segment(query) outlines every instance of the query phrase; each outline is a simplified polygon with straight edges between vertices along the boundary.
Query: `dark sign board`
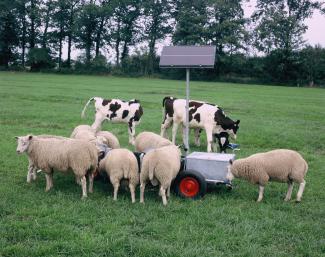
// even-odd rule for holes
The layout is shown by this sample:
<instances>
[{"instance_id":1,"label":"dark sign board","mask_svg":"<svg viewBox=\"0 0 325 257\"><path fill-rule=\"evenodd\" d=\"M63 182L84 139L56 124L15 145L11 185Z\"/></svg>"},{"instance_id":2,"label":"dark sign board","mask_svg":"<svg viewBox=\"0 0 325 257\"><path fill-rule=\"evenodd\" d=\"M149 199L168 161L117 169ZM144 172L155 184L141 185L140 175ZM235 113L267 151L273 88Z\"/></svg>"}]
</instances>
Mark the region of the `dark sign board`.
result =
<instances>
[{"instance_id":1,"label":"dark sign board","mask_svg":"<svg viewBox=\"0 0 325 257\"><path fill-rule=\"evenodd\" d=\"M160 59L160 64L159 64L161 68L214 68L215 60L216 46L165 46L162 51Z\"/></svg>"}]
</instances>

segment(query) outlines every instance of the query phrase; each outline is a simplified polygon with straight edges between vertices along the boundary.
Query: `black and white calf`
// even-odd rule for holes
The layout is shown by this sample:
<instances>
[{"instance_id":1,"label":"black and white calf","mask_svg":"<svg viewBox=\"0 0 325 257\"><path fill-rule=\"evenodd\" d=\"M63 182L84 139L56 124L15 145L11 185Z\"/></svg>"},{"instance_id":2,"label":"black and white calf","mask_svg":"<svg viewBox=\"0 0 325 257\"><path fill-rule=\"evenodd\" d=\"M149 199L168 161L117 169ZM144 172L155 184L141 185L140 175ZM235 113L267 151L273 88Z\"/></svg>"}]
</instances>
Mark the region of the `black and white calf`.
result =
<instances>
[{"instance_id":1,"label":"black and white calf","mask_svg":"<svg viewBox=\"0 0 325 257\"><path fill-rule=\"evenodd\" d=\"M95 101L95 110L96 108L95 120L91 127L97 131L99 131L101 127L102 122L105 120L109 121L113 123L124 123L128 124L129 140L129 144L134 144L135 129L136 125L138 125L143 114L143 109L140 103L140 101L136 100L125 101L118 99L104 99L100 97L91 97L88 101L84 107L83 111L81 116L84 117L85 112L88 105L93 101Z\"/></svg>"},{"instance_id":2,"label":"black and white calf","mask_svg":"<svg viewBox=\"0 0 325 257\"><path fill-rule=\"evenodd\" d=\"M214 134L218 134L225 132L234 139L236 139L236 134L239 128L240 120L234 121L226 116L223 110L219 107L215 105L199 101L191 101L189 103L189 127L196 130L195 131L196 144L199 144L200 129L204 129L206 131L207 139L207 151L211 153ZM185 130L185 123L186 115L185 111L186 101L185 99L179 99L172 97L165 97L163 100L163 121L161 127L161 136L166 137L166 130L173 124L172 133L172 141L175 145L177 131L180 124ZM184 137L185 133L183 133L183 141Z\"/></svg>"}]
</instances>

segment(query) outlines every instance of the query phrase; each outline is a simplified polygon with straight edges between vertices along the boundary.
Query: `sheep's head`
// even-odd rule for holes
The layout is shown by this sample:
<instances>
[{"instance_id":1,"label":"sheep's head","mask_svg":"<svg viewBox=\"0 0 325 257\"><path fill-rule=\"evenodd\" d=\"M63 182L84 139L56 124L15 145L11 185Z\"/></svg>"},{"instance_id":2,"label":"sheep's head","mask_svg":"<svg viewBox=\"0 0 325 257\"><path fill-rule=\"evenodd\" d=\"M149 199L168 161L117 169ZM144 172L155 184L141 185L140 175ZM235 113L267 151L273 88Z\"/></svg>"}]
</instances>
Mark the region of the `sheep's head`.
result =
<instances>
[{"instance_id":1,"label":"sheep's head","mask_svg":"<svg viewBox=\"0 0 325 257\"><path fill-rule=\"evenodd\" d=\"M18 154L22 154L22 153L26 152L32 139L33 139L33 135L26 135L28 136L16 137L15 138L17 141L17 147L16 151Z\"/></svg>"},{"instance_id":2,"label":"sheep's head","mask_svg":"<svg viewBox=\"0 0 325 257\"><path fill-rule=\"evenodd\" d=\"M230 181L231 182L234 178L235 177L232 171L233 162L234 161L230 159L229 161L229 165L227 167L228 172L227 170L227 172L226 179Z\"/></svg>"}]
</instances>

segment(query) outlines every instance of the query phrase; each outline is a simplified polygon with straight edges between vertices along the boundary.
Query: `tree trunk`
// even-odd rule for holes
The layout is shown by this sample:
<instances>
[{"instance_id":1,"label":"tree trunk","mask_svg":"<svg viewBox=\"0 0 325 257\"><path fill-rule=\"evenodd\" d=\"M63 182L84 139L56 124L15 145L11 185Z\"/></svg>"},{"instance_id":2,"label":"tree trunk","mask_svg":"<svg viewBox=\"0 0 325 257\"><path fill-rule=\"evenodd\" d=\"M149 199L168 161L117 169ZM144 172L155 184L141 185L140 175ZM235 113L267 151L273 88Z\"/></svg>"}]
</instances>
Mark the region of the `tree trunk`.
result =
<instances>
[{"instance_id":1,"label":"tree trunk","mask_svg":"<svg viewBox=\"0 0 325 257\"><path fill-rule=\"evenodd\" d=\"M31 13L30 17L31 21L31 25L30 40L30 48L34 48L35 46L35 0L31 0Z\"/></svg>"},{"instance_id":2,"label":"tree trunk","mask_svg":"<svg viewBox=\"0 0 325 257\"><path fill-rule=\"evenodd\" d=\"M102 31L103 31L104 23L105 18L103 17L102 16L100 23L99 29L96 36L96 43L95 56L98 57L99 55L100 44Z\"/></svg>"},{"instance_id":3,"label":"tree trunk","mask_svg":"<svg viewBox=\"0 0 325 257\"><path fill-rule=\"evenodd\" d=\"M51 7L51 1L50 1L46 4L48 4L46 12L45 23L44 31L43 33L42 44L42 48L46 48L47 42L47 34L49 23Z\"/></svg>"},{"instance_id":4,"label":"tree trunk","mask_svg":"<svg viewBox=\"0 0 325 257\"><path fill-rule=\"evenodd\" d=\"M155 50L155 46L156 38L153 36L150 41L149 44L149 50L148 63L147 67L148 65L148 69L147 71L150 76L153 73L154 69L153 65L154 67Z\"/></svg>"},{"instance_id":5,"label":"tree trunk","mask_svg":"<svg viewBox=\"0 0 325 257\"><path fill-rule=\"evenodd\" d=\"M71 65L71 55L72 41L72 37L74 21L74 5L71 5L70 14L69 24L68 35L68 52L67 61L67 65L70 69Z\"/></svg>"},{"instance_id":6,"label":"tree trunk","mask_svg":"<svg viewBox=\"0 0 325 257\"><path fill-rule=\"evenodd\" d=\"M26 11L25 4L24 4L22 16L22 58L21 56L22 60L22 66L25 67L25 56L26 40L26 18L25 13Z\"/></svg>"}]
</instances>

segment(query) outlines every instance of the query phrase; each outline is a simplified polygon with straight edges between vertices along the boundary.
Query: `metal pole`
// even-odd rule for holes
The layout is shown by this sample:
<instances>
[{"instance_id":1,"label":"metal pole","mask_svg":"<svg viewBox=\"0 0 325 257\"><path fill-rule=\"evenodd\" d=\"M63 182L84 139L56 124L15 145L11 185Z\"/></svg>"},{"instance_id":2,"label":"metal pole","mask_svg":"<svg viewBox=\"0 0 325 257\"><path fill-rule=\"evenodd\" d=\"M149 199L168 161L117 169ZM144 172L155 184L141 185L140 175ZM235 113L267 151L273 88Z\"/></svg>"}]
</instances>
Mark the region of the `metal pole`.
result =
<instances>
[{"instance_id":1,"label":"metal pole","mask_svg":"<svg viewBox=\"0 0 325 257\"><path fill-rule=\"evenodd\" d=\"M190 70L188 67L186 70L186 116L185 133L185 146L187 150L186 151L186 156L189 152L189 101L190 87L189 83L190 77Z\"/></svg>"}]
</instances>

